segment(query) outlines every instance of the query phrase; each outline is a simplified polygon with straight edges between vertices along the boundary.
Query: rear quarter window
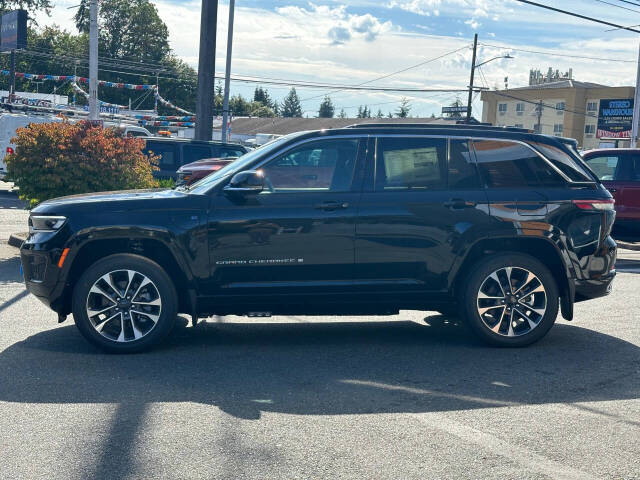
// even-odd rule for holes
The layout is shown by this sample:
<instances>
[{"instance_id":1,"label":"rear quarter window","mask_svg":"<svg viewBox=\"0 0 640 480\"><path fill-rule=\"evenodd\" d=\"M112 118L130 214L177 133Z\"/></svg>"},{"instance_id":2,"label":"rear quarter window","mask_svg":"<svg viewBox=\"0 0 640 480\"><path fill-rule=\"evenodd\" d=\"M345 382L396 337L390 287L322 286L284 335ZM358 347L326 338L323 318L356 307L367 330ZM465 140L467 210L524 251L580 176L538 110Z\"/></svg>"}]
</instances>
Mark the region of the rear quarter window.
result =
<instances>
[{"instance_id":1,"label":"rear quarter window","mask_svg":"<svg viewBox=\"0 0 640 480\"><path fill-rule=\"evenodd\" d=\"M558 147L537 142L531 142L531 145L544 155L553 165L565 174L571 181L582 182L586 181L593 182L594 180L592 177L582 165L580 165L577 159L573 159L570 155Z\"/></svg>"},{"instance_id":2,"label":"rear quarter window","mask_svg":"<svg viewBox=\"0 0 640 480\"><path fill-rule=\"evenodd\" d=\"M566 182L558 173L533 150L525 145L513 142L494 140L475 140L473 143L479 170L484 183L490 188L504 188L543 187L563 186Z\"/></svg>"}]
</instances>

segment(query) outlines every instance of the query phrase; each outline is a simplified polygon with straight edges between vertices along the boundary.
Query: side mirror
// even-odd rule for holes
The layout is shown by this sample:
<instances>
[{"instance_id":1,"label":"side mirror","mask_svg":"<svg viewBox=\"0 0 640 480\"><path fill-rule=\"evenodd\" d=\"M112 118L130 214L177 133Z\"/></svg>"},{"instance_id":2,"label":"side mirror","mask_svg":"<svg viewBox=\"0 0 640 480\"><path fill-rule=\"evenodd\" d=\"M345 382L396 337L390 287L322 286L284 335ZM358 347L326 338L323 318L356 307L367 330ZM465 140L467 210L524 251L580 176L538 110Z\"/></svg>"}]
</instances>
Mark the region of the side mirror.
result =
<instances>
[{"instance_id":1,"label":"side mirror","mask_svg":"<svg viewBox=\"0 0 640 480\"><path fill-rule=\"evenodd\" d=\"M235 174L230 181L224 188L224 191L228 193L232 193L244 195L249 194L257 194L263 191L264 185L264 173L261 171L249 170Z\"/></svg>"}]
</instances>

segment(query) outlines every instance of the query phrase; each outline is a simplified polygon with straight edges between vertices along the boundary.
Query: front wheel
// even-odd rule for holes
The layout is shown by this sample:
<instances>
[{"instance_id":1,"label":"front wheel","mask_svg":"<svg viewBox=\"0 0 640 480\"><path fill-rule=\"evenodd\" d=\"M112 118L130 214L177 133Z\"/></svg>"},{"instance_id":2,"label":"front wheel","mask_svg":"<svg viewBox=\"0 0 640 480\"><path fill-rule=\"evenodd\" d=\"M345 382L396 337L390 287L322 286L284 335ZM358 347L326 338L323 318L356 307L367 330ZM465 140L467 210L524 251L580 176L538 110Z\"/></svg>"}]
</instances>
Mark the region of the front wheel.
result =
<instances>
[{"instance_id":1,"label":"front wheel","mask_svg":"<svg viewBox=\"0 0 640 480\"><path fill-rule=\"evenodd\" d=\"M531 344L543 337L553 325L558 314L559 298L558 288L552 274L546 266L531 256L517 253L507 253L494 255L477 263L462 291L462 310L465 318L472 329L486 342L496 346L507 347L518 347Z\"/></svg>"},{"instance_id":2,"label":"front wheel","mask_svg":"<svg viewBox=\"0 0 640 480\"><path fill-rule=\"evenodd\" d=\"M74 288L72 309L75 322L82 335L92 343L107 351L117 353L129 353L143 351L155 345L165 338L174 324L177 313L177 297L174 286L164 270L156 263L144 257L130 254L115 254L100 260L86 270Z\"/></svg>"}]
</instances>

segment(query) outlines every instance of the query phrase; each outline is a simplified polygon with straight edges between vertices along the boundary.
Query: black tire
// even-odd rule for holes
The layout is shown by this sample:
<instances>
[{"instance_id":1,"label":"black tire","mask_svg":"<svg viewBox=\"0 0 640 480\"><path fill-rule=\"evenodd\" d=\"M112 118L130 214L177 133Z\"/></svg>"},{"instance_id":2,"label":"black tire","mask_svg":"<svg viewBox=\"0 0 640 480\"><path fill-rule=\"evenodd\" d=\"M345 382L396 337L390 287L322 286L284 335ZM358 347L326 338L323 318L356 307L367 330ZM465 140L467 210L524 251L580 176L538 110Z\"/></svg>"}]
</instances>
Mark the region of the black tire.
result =
<instances>
[{"instance_id":1,"label":"black tire","mask_svg":"<svg viewBox=\"0 0 640 480\"><path fill-rule=\"evenodd\" d=\"M554 324L558 314L559 300L559 291L555 280L549 269L541 262L529 255L514 252L493 255L480 261L470 269L470 273L461 290L461 314L471 328L482 340L491 345L502 347L520 347L532 344L545 336ZM516 317L518 328L521 333L515 336L507 336L510 322L502 323L500 327L496 327L501 320L496 321L492 326L484 322L479 312L479 305L493 305L493 303L480 304L478 300L480 290L487 278L494 272L507 267L514 267L518 269L525 269L536 276L543 288L546 296L546 307L542 316L535 327L529 327L530 323L522 317ZM503 312L502 307L492 310L498 317ZM493 332L490 326L500 329L501 333ZM527 309L517 305L520 312ZM501 301L496 300L496 305ZM533 318L534 314L529 311Z\"/></svg>"},{"instance_id":2,"label":"black tire","mask_svg":"<svg viewBox=\"0 0 640 480\"><path fill-rule=\"evenodd\" d=\"M91 265L83 274L75 286L73 293L72 306L74 321L81 334L91 343L110 353L132 353L147 350L164 340L174 325L177 314L177 295L174 285L164 270L156 263L149 259L142 256L130 254L116 254L104 258ZM90 319L87 310L91 288L103 276L112 272L120 272L124 270L130 270L140 273L135 279L141 279L143 275L152 282L153 291L160 300L159 317L155 323L149 321L149 317L140 316L136 314L135 318L142 319L143 324L151 325L141 338L118 341L99 333ZM121 331L123 323L108 326L115 329L120 325ZM131 332L132 320L127 331ZM115 322L119 322L120 317L116 317ZM104 325L109 323L105 320Z\"/></svg>"}]
</instances>

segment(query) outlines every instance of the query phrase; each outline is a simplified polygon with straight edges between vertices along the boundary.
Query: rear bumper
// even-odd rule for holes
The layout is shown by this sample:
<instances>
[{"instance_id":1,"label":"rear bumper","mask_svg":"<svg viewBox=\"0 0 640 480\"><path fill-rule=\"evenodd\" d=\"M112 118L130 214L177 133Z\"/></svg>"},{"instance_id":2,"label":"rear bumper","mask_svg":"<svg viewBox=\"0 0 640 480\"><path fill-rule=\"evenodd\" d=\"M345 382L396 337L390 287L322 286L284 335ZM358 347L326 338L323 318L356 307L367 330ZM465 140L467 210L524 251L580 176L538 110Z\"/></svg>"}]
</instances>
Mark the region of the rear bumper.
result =
<instances>
[{"instance_id":1,"label":"rear bumper","mask_svg":"<svg viewBox=\"0 0 640 480\"><path fill-rule=\"evenodd\" d=\"M583 301L598 298L610 294L612 290L612 283L616 275L615 271L609 272L609 274L598 279L575 281L575 302Z\"/></svg>"}]
</instances>

